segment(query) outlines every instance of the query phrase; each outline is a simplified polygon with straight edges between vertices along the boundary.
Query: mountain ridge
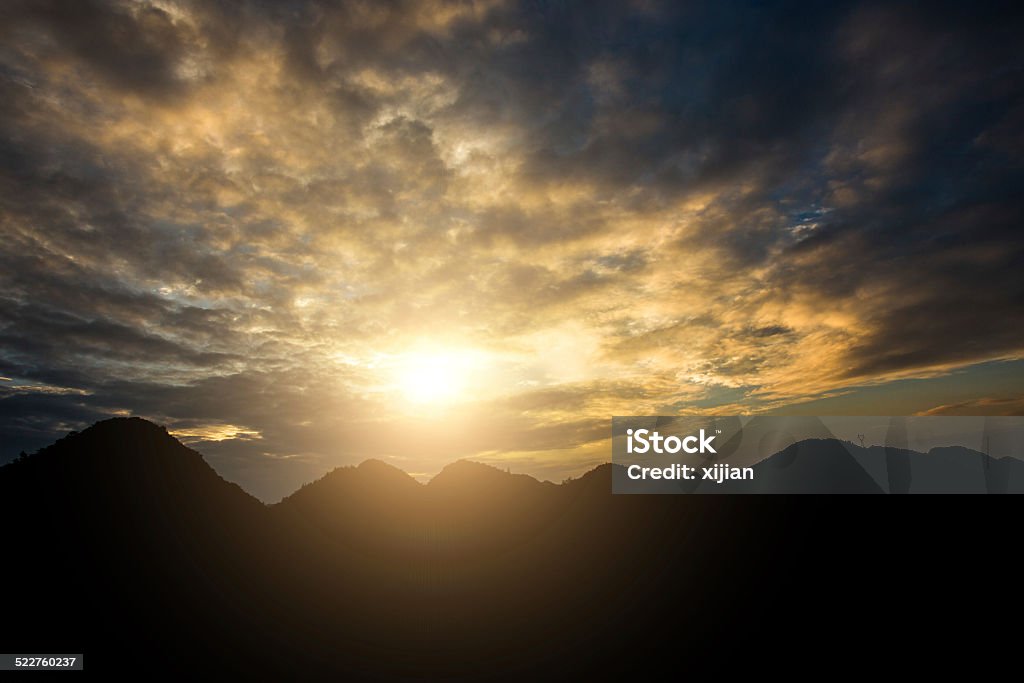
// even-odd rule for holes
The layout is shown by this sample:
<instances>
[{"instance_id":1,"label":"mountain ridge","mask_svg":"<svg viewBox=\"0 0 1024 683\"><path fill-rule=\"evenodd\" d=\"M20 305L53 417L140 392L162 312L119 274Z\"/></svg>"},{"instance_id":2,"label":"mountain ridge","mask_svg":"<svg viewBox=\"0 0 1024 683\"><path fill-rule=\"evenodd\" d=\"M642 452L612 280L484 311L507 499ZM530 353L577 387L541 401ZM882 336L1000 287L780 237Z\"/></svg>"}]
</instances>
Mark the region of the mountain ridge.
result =
<instances>
[{"instance_id":1,"label":"mountain ridge","mask_svg":"<svg viewBox=\"0 0 1024 683\"><path fill-rule=\"evenodd\" d=\"M61 457L58 453L77 446L85 440L99 439L111 460L138 466L130 461L138 456L138 452L160 446L182 449L182 463L196 471L207 470L239 493L269 508L290 504L321 488L335 489L340 493L353 493L366 483L385 490L402 489L412 495L422 495L426 492L454 491L475 486L500 486L507 490L524 489L579 488L581 480L591 483L597 478L610 478L618 467L613 463L602 463L576 477L559 482L542 480L525 473L513 473L491 464L464 458L449 463L427 481L420 482L400 468L378 458L369 458L356 464L336 467L306 483L274 503L260 502L240 485L224 478L207 462L205 456L182 443L164 427L139 416L110 418L100 421L81 431L72 431L52 444L0 466L0 470L39 466L41 461ZM994 467L999 471L1024 471L1024 464L1011 457L992 457L962 446L946 446L934 447L925 452L874 445L865 447L837 438L809 438L796 442L754 464L757 469L787 469L795 454L816 445L826 445L825 453L834 452L849 466L838 450L840 446L879 481L875 467L863 461L898 453L919 463L932 464L939 461L982 461L988 469ZM694 484L691 491L728 493L747 490L741 485L732 484L709 491L708 487ZM852 490L872 493L870 484L864 480ZM848 469L847 473L859 477L857 472Z\"/></svg>"}]
</instances>

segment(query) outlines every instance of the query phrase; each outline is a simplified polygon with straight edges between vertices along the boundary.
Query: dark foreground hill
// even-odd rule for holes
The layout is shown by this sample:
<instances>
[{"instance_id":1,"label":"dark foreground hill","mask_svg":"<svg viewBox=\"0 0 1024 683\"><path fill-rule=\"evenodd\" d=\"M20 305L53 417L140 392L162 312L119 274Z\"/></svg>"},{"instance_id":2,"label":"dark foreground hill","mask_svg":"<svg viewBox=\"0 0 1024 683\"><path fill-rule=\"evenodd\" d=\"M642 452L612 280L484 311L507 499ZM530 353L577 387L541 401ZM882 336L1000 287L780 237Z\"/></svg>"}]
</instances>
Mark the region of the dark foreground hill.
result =
<instances>
[{"instance_id":1,"label":"dark foreground hill","mask_svg":"<svg viewBox=\"0 0 1024 683\"><path fill-rule=\"evenodd\" d=\"M792 670L878 668L856 643L886 643L887 659L901 654L906 639L926 625L937 630L931 646L955 632L962 646L967 624L983 623L988 608L1011 609L1019 598L994 576L1016 549L1005 520L1017 518L1015 498L987 497L973 507L943 504L941 499L889 499L882 505L858 498L723 496L612 496L609 465L558 486L465 461L451 465L425 486L378 460L337 470L272 507L265 506L221 478L195 453L154 425L136 418L105 421L0 470L3 604L0 650L10 652L84 651L90 672L166 671L200 677L226 673L261 678L442 679L632 678L664 670L685 675ZM987 630L989 652L1000 635Z\"/></svg>"}]
</instances>

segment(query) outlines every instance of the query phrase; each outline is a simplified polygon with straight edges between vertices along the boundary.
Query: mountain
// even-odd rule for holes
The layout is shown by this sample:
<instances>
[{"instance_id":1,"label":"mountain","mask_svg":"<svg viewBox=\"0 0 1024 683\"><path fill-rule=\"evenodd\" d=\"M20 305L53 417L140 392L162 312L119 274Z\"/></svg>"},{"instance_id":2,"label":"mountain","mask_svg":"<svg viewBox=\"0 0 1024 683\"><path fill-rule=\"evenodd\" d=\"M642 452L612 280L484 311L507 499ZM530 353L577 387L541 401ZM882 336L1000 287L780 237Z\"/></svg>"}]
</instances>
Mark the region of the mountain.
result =
<instances>
[{"instance_id":1,"label":"mountain","mask_svg":"<svg viewBox=\"0 0 1024 683\"><path fill-rule=\"evenodd\" d=\"M403 529L421 514L418 501L422 485L403 471L379 460L367 460L358 466L337 468L315 482L305 485L273 507L276 514L304 527L307 532L318 532L330 537L347 539L353 545L379 545L394 537L404 537Z\"/></svg>"},{"instance_id":2,"label":"mountain","mask_svg":"<svg viewBox=\"0 0 1024 683\"><path fill-rule=\"evenodd\" d=\"M978 451L959 446L932 448L926 453L905 449L874 446L867 448L860 448L851 444L845 444L846 448L852 452L858 461L884 488L889 489L884 475L886 466L892 459L895 451L903 461L905 492L935 494L955 493L962 494L986 494L1024 493L1024 462L1012 457L990 457Z\"/></svg>"},{"instance_id":3,"label":"mountain","mask_svg":"<svg viewBox=\"0 0 1024 683\"><path fill-rule=\"evenodd\" d=\"M48 507L51 503L59 507L73 500L75 506L97 512L153 514L154 510L176 509L175 516L160 516L160 521L169 524L189 524L212 513L235 520L258 512L263 506L239 487L222 479L197 452L184 446L162 428L140 418L115 418L100 422L80 433L74 432L30 457L14 461L3 468L0 490L7 505L15 501Z\"/></svg>"},{"instance_id":4,"label":"mountain","mask_svg":"<svg viewBox=\"0 0 1024 683\"><path fill-rule=\"evenodd\" d=\"M610 494L615 468L607 464L559 486L472 462L454 462L425 485L379 460L335 470L274 506L265 506L216 474L196 452L180 444L161 428L136 418L104 421L0 470L0 505L5 553L0 561L0 585L4 585L0 649L9 652L85 652L87 672L112 673L151 671L184 675L381 680L602 678L647 675L671 668L689 672L774 661L797 639L800 655L787 666L808 668L818 655L833 663L862 633L852 616L874 617L880 639L915 629L911 621L950 607L936 605L930 579L952 571L973 572L980 556L991 566L1009 566L1014 546L984 532L1016 512L995 500L986 506L983 525L968 507L916 501L913 525L859 497L709 496L616 496ZM781 454L793 472L800 472L802 455ZM901 591L903 576L914 576L914 591ZM966 527L973 533L952 537L948 529Z\"/></svg>"},{"instance_id":5,"label":"mountain","mask_svg":"<svg viewBox=\"0 0 1024 683\"><path fill-rule=\"evenodd\" d=\"M844 442L834 439L807 439L792 444L753 466L753 478L749 480L725 480L721 483L701 480L695 491L702 493L771 493L794 494L820 493L841 494L872 494L883 493L882 489L857 461Z\"/></svg>"},{"instance_id":6,"label":"mountain","mask_svg":"<svg viewBox=\"0 0 1024 683\"><path fill-rule=\"evenodd\" d=\"M68 436L33 455L0 468L0 518L5 519L4 537L10 551L4 563L4 584L9 590L5 610L14 633L5 633L4 644L12 651L59 647L70 652L95 651L98 666L105 655L100 643L174 641L203 657L219 645L194 634L216 632L230 634L242 620L256 628L270 616L251 607L252 592L266 589L266 575L255 576L248 568L264 561L263 542L273 525L264 505L235 485L224 480L196 452L182 445L162 428L137 418L114 418ZM109 650L110 656L125 657L125 666L146 654ZM219 640L230 645L230 636Z\"/></svg>"}]
</instances>

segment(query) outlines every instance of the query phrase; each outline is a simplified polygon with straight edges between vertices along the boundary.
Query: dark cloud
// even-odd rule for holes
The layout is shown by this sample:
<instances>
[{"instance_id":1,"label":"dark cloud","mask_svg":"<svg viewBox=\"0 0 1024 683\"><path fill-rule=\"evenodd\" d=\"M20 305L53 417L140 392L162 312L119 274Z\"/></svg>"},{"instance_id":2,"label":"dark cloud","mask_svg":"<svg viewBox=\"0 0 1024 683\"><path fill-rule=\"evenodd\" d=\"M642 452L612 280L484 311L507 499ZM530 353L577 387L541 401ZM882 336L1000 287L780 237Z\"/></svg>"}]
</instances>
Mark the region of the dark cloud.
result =
<instances>
[{"instance_id":1,"label":"dark cloud","mask_svg":"<svg viewBox=\"0 0 1024 683\"><path fill-rule=\"evenodd\" d=\"M166 11L149 4L135 5L84 0L80 2L14 2L6 5L3 17L10 30L30 38L21 45L36 52L37 56L57 56L82 65L118 87L149 96L170 96L183 84L174 71L177 63L184 56L185 48L180 32Z\"/></svg>"}]
</instances>

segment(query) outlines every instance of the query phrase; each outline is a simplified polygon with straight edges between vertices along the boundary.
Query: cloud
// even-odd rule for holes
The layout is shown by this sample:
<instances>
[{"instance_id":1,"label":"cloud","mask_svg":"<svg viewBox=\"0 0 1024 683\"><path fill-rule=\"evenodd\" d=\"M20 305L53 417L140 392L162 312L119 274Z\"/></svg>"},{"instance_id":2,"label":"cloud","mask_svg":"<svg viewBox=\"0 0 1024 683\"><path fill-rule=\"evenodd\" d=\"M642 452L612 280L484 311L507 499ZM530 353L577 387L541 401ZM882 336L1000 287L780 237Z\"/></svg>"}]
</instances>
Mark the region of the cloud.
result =
<instances>
[{"instance_id":1,"label":"cloud","mask_svg":"<svg viewBox=\"0 0 1024 683\"><path fill-rule=\"evenodd\" d=\"M176 72L186 54L181 25L176 25L171 15L165 10L153 5L137 3L107 3L84 0L70 5L58 2L16 3L8 10L15 29L31 43L62 62L83 66L114 87L152 97L171 95L183 82Z\"/></svg>"},{"instance_id":2,"label":"cloud","mask_svg":"<svg viewBox=\"0 0 1024 683\"><path fill-rule=\"evenodd\" d=\"M984 398L937 406L921 413L928 416L945 415L970 416L1015 416L1024 415L1024 397L1018 396L1014 397Z\"/></svg>"}]
</instances>

